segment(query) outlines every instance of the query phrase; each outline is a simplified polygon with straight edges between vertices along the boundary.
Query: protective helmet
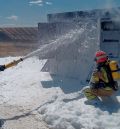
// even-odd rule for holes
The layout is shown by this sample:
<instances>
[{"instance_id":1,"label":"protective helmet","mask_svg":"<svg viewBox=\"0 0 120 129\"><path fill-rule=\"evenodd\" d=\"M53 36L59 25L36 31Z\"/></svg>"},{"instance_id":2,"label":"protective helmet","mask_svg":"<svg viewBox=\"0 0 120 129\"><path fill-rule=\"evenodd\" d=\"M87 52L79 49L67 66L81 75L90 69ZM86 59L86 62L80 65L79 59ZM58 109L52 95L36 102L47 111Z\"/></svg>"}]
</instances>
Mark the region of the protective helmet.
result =
<instances>
[{"instance_id":1,"label":"protective helmet","mask_svg":"<svg viewBox=\"0 0 120 129\"><path fill-rule=\"evenodd\" d=\"M95 54L95 61L98 63L102 63L108 60L108 56L107 56L106 52L102 51L97 51Z\"/></svg>"}]
</instances>

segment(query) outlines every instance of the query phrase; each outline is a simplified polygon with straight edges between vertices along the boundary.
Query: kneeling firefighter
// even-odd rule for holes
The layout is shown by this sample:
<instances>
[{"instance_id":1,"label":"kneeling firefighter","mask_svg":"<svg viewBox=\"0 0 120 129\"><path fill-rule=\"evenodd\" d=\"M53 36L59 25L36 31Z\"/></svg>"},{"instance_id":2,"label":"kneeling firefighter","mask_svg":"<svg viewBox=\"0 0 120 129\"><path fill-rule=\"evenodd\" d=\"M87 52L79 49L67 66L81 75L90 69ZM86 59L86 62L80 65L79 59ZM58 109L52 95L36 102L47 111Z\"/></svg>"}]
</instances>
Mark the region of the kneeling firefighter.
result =
<instances>
[{"instance_id":1,"label":"kneeling firefighter","mask_svg":"<svg viewBox=\"0 0 120 129\"><path fill-rule=\"evenodd\" d=\"M118 65L116 61L113 61L109 60L107 54L103 51L98 51L95 53L95 57L96 67L93 72L90 80L90 87L85 89L84 88L84 93L88 100L96 99L96 98L100 97L109 96L113 95L114 92L118 90L118 84L116 80L119 79L120 79L120 73L117 71L120 71L120 68L119 70Z\"/></svg>"}]
</instances>

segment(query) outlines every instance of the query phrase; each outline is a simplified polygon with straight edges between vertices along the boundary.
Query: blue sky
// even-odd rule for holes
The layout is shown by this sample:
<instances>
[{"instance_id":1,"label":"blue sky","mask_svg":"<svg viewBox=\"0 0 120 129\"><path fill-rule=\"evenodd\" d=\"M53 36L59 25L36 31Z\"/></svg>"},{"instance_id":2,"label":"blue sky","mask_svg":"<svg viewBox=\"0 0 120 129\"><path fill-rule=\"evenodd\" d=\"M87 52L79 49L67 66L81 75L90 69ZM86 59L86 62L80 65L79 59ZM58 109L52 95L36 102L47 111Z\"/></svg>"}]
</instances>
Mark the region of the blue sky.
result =
<instances>
[{"instance_id":1,"label":"blue sky","mask_svg":"<svg viewBox=\"0 0 120 129\"><path fill-rule=\"evenodd\" d=\"M0 0L0 27L17 26L15 27L22 26L37 26L37 23L40 22L46 22L47 20L47 14L52 13L56 13L72 11L86 10L93 9L104 8L120 6L120 0Z\"/></svg>"}]
</instances>

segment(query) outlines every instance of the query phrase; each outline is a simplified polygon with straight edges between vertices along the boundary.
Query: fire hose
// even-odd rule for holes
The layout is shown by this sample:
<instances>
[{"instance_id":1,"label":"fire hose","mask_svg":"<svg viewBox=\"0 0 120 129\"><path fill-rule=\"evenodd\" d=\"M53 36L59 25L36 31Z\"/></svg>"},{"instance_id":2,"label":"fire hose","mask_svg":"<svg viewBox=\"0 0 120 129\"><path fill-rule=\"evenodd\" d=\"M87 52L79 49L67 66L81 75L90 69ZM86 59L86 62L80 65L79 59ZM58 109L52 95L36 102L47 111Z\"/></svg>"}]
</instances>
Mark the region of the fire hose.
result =
<instances>
[{"instance_id":1,"label":"fire hose","mask_svg":"<svg viewBox=\"0 0 120 129\"><path fill-rule=\"evenodd\" d=\"M9 63L4 65L0 65L0 71L3 71L8 68L12 67L16 65L22 61L23 61L23 58L19 58L21 59L15 60Z\"/></svg>"}]
</instances>

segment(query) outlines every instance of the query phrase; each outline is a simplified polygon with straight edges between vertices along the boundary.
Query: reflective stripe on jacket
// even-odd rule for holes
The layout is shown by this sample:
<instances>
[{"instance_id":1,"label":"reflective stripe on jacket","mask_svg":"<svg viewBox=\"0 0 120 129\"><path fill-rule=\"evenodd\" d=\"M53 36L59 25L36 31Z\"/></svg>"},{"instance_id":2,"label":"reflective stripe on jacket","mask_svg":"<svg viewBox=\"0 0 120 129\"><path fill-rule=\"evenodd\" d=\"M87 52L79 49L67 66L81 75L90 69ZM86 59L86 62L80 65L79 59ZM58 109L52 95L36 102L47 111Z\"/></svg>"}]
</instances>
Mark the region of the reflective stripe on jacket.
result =
<instances>
[{"instance_id":1,"label":"reflective stripe on jacket","mask_svg":"<svg viewBox=\"0 0 120 129\"><path fill-rule=\"evenodd\" d=\"M101 81L102 82L109 83L109 82L106 71L105 71L104 67L101 67L101 68L98 72L97 68L92 74L92 76L90 82L95 83L99 83Z\"/></svg>"}]
</instances>

